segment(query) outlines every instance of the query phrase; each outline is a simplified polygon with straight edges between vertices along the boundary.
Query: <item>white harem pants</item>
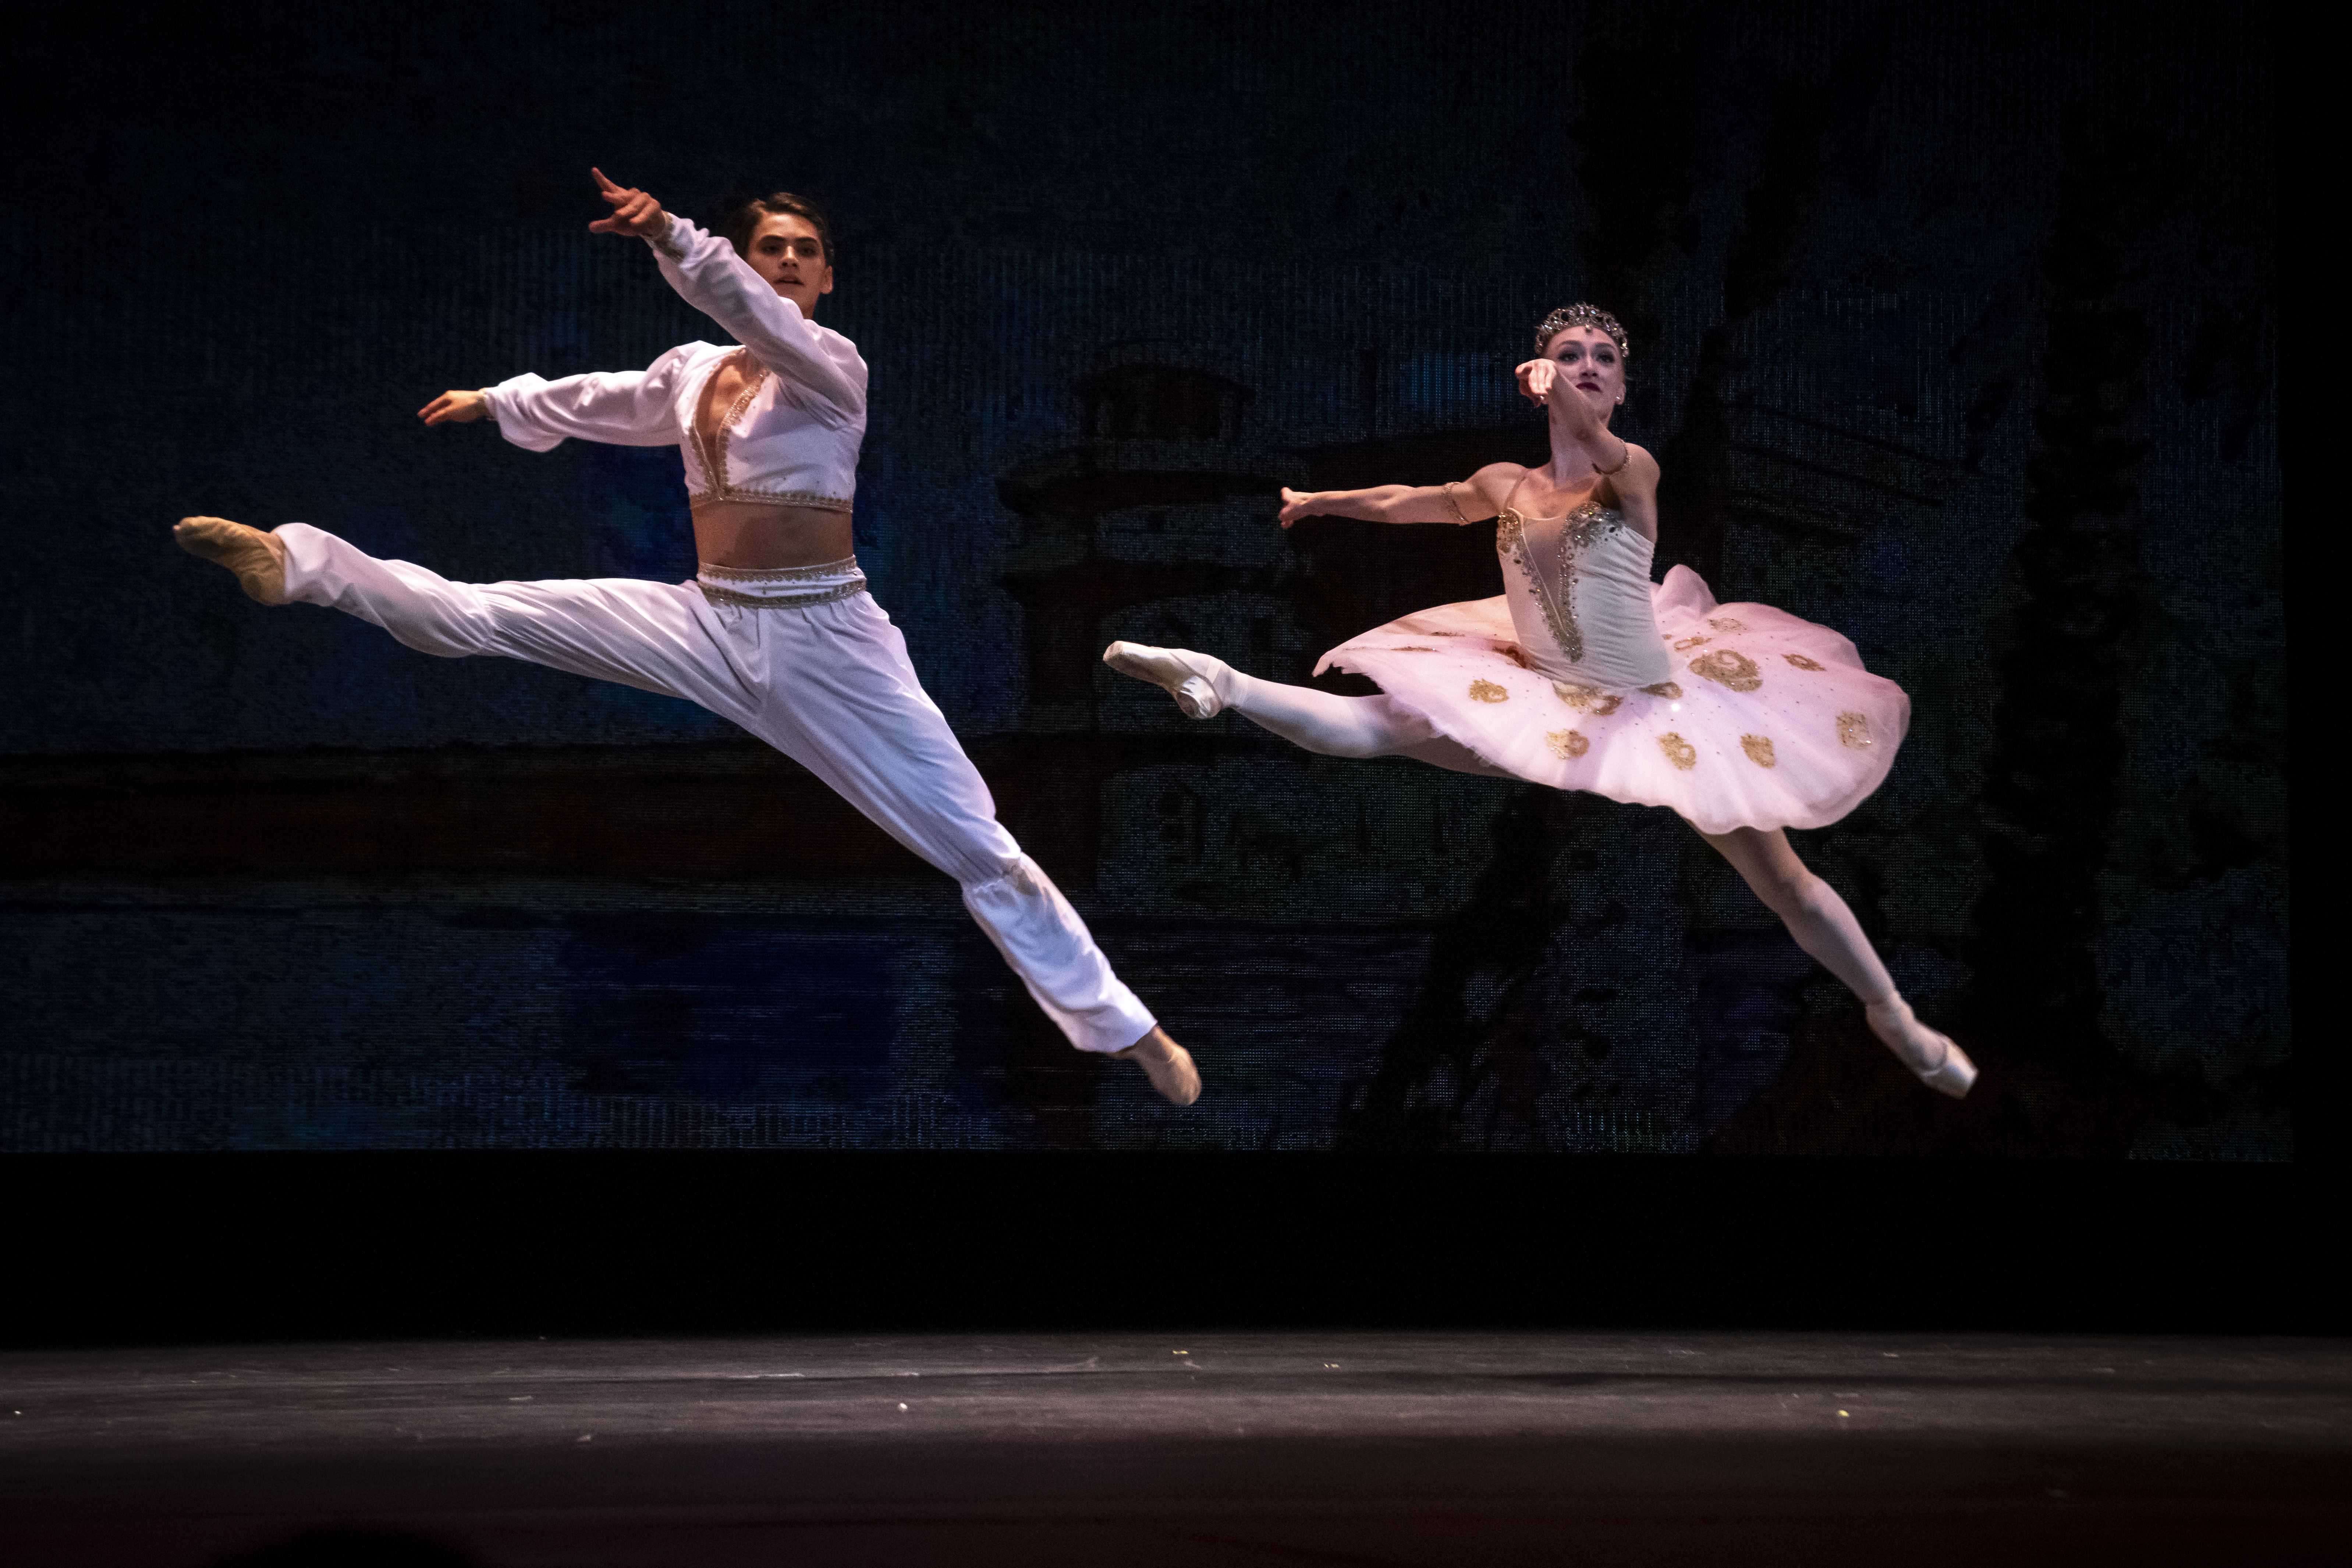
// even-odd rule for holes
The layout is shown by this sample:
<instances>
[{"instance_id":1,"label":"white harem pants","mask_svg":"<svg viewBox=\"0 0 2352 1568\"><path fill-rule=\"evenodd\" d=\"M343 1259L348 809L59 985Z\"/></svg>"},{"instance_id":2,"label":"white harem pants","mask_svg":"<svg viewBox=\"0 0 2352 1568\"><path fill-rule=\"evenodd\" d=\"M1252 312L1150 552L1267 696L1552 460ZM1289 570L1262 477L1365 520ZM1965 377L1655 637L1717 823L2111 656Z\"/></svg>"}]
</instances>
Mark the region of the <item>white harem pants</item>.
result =
<instances>
[{"instance_id":1,"label":"white harem pants","mask_svg":"<svg viewBox=\"0 0 2352 1568\"><path fill-rule=\"evenodd\" d=\"M1114 973L1076 910L997 820L992 795L910 666L900 632L866 593L804 605L741 606L710 603L696 584L615 579L474 584L453 583L412 563L374 559L325 531L295 522L274 531L285 546L289 599L338 609L379 626L405 646L436 656L499 655L683 699L718 713L808 768L900 843L959 883L965 906L1048 1016L1080 1050L1111 1053L1136 1043L1155 1020Z\"/></svg>"}]
</instances>

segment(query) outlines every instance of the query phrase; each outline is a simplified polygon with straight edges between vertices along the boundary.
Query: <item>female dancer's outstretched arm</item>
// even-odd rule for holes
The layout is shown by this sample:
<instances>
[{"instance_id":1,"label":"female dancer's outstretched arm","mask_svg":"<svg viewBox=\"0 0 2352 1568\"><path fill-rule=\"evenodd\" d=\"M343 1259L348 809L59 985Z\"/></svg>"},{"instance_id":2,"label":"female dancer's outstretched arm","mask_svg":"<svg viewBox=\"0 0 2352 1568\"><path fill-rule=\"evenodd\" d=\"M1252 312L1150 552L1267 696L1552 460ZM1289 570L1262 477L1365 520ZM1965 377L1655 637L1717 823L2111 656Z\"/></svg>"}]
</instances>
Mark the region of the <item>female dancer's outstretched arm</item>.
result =
<instances>
[{"instance_id":1,"label":"female dancer's outstretched arm","mask_svg":"<svg viewBox=\"0 0 2352 1568\"><path fill-rule=\"evenodd\" d=\"M1612 477L1626 468L1628 454L1641 450L1609 430L1609 420L1598 405L1583 397L1553 397L1554 387L1564 385L1565 362L1544 355L1516 366L1515 375L1523 395L1545 409L1551 419L1556 460L1571 448L1589 459L1594 471ZM1580 346L1572 340L1559 343L1562 353L1571 353ZM1654 481L1655 470L1652 464L1651 479Z\"/></svg>"},{"instance_id":2,"label":"female dancer's outstretched arm","mask_svg":"<svg viewBox=\"0 0 2352 1568\"><path fill-rule=\"evenodd\" d=\"M1385 485L1357 489L1303 492L1283 487L1278 521L1286 530L1307 516L1331 516L1390 523L1425 523L1463 525L1496 517L1510 489L1528 470L1517 464L1496 463L1479 469L1469 480L1433 486Z\"/></svg>"},{"instance_id":3,"label":"female dancer's outstretched arm","mask_svg":"<svg viewBox=\"0 0 2352 1568\"><path fill-rule=\"evenodd\" d=\"M1496 769L1433 729L1426 720L1385 696L1345 697L1253 677L1208 654L1123 642L1112 642L1102 658L1114 669L1167 689L1186 716L1205 720L1229 709L1312 753L1347 757L1409 756L1455 771L1495 775ZM1286 530L1307 516L1334 516L1384 522L1465 524L1496 517L1512 488L1528 471L1519 465L1500 462L1480 469L1468 480L1437 486L1387 485L1358 489L1307 492L1283 488L1279 521Z\"/></svg>"}]
</instances>

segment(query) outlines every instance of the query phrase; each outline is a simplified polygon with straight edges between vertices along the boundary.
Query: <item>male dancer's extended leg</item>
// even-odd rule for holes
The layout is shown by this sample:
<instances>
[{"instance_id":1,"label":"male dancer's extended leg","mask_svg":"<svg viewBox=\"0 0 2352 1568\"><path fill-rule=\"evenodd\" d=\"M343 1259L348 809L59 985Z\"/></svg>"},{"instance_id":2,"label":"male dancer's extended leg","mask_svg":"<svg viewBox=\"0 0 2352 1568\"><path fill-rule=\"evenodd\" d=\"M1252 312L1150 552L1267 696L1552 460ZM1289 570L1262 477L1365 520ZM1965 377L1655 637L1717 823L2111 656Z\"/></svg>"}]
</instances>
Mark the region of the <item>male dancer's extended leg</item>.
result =
<instances>
[{"instance_id":1,"label":"male dancer's extended leg","mask_svg":"<svg viewBox=\"0 0 2352 1568\"><path fill-rule=\"evenodd\" d=\"M1725 835L1701 835L1739 871L1762 901L1781 919L1797 943L1865 1003L1865 1016L1874 1034L1928 1086L1956 1099L1966 1095L1977 1074L1972 1063L1950 1038L1917 1021L1849 907L1831 886L1804 866L1781 831L1740 828Z\"/></svg>"},{"instance_id":2,"label":"male dancer's extended leg","mask_svg":"<svg viewBox=\"0 0 2352 1568\"><path fill-rule=\"evenodd\" d=\"M1201 1084L1192 1062L1112 972L1076 910L995 820L992 799L907 661L902 637L866 595L805 607L714 607L695 585L623 579L474 584L451 582L410 563L376 560L320 529L288 523L270 535L218 519L194 519L174 531L184 547L229 567L257 600L332 606L383 627L405 646L439 656L500 655L694 701L747 730L810 768L907 847L959 881L965 904L1040 1005L1080 1049L1129 1056L1169 1100L1188 1105Z\"/></svg>"},{"instance_id":3,"label":"male dancer's extended leg","mask_svg":"<svg viewBox=\"0 0 2352 1568\"><path fill-rule=\"evenodd\" d=\"M811 769L900 842L960 882L967 907L1047 1013L1081 1050L1115 1053L1153 1031L1153 1019L1113 973L1074 909L996 819L992 796L911 667L901 634L870 596L863 594L800 609L714 607L713 616L736 623L743 656L764 665L762 710L746 727Z\"/></svg>"},{"instance_id":4,"label":"male dancer's extended leg","mask_svg":"<svg viewBox=\"0 0 2352 1568\"><path fill-rule=\"evenodd\" d=\"M283 562L283 601L334 608L377 626L406 647L438 657L501 656L692 701L745 727L758 711L758 699L726 641L707 620L702 595L690 585L634 579L563 580L475 584L453 582L412 563L373 558L336 536L307 524L289 523L269 533Z\"/></svg>"}]
</instances>

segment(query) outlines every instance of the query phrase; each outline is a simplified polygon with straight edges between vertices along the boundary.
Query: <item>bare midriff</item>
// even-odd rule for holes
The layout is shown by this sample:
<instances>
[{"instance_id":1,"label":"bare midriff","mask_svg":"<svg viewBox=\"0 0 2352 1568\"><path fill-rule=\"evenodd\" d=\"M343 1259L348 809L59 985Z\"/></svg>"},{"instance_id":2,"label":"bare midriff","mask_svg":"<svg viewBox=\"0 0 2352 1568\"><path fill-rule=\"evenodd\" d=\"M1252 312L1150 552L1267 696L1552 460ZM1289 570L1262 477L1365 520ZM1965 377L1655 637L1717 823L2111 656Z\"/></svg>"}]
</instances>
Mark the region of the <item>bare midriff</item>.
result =
<instances>
[{"instance_id":1,"label":"bare midriff","mask_svg":"<svg viewBox=\"0 0 2352 1568\"><path fill-rule=\"evenodd\" d=\"M698 557L703 563L738 570L758 571L811 566L840 561L855 553L851 513L843 510L803 505L776 505L729 500L709 500L697 503L692 514Z\"/></svg>"},{"instance_id":2,"label":"bare midriff","mask_svg":"<svg viewBox=\"0 0 2352 1568\"><path fill-rule=\"evenodd\" d=\"M695 501L692 515L698 561L734 570L755 571L803 567L839 562L854 553L851 512L843 509L791 503L778 504L710 498ZM719 450L720 428L737 400L766 374L746 351L738 350L715 370L706 384L697 412L698 435L707 453Z\"/></svg>"}]
</instances>

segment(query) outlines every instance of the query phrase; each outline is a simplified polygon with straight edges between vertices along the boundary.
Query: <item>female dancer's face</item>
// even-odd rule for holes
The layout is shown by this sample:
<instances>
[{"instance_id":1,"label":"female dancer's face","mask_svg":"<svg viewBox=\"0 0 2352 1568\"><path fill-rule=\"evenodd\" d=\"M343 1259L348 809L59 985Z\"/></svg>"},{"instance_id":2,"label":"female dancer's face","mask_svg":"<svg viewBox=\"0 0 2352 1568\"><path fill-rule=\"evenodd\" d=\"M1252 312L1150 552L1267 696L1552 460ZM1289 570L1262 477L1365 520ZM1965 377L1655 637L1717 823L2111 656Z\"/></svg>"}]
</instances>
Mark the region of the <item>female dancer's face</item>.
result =
<instances>
[{"instance_id":1,"label":"female dancer's face","mask_svg":"<svg viewBox=\"0 0 2352 1568\"><path fill-rule=\"evenodd\" d=\"M814 318L817 299L834 289L834 273L816 227L797 214L772 214L765 216L750 238L748 258L752 268L782 295L795 301L805 317Z\"/></svg>"},{"instance_id":2,"label":"female dancer's face","mask_svg":"<svg viewBox=\"0 0 2352 1568\"><path fill-rule=\"evenodd\" d=\"M1625 391L1623 363L1613 341L1597 329L1580 325L1570 327L1556 334L1546 347L1544 355L1557 366L1551 396L1582 395L1605 422Z\"/></svg>"}]
</instances>

